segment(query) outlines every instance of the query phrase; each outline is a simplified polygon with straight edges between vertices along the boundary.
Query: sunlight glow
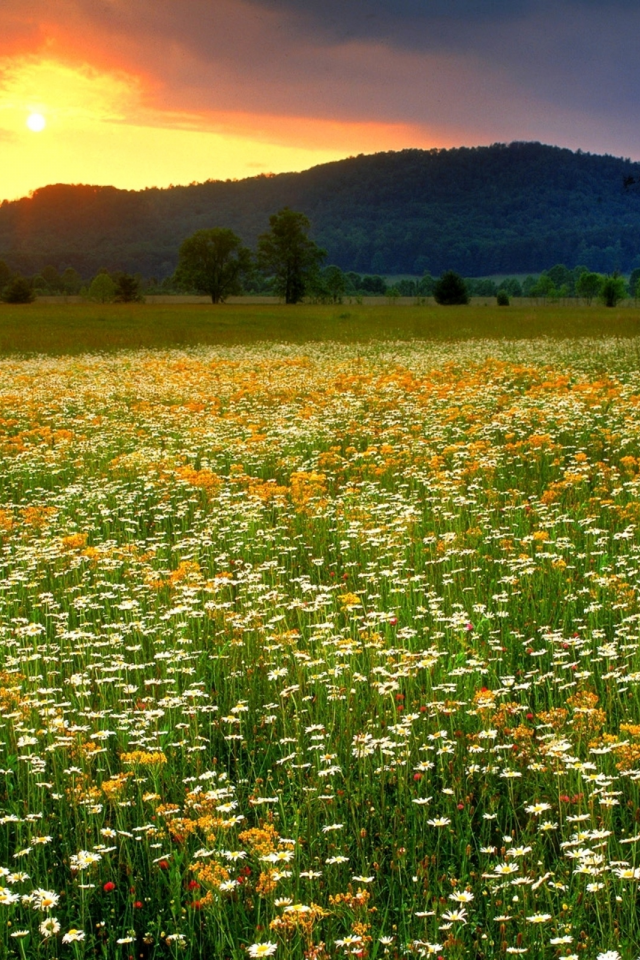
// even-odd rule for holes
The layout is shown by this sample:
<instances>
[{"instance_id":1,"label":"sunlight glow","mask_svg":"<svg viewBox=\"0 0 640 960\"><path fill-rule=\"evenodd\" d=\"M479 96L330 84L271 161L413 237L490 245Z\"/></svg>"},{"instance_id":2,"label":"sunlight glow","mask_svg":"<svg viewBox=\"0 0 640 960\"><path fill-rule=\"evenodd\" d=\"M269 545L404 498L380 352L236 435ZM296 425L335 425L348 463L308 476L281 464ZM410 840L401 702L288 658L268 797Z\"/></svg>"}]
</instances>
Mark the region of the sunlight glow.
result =
<instances>
[{"instance_id":1,"label":"sunlight glow","mask_svg":"<svg viewBox=\"0 0 640 960\"><path fill-rule=\"evenodd\" d=\"M40 113L31 113L27 119L26 124L29 129L34 132L40 132L44 130L46 126L46 118Z\"/></svg>"},{"instance_id":2,"label":"sunlight glow","mask_svg":"<svg viewBox=\"0 0 640 960\"><path fill-rule=\"evenodd\" d=\"M148 78L117 70L104 71L83 63L69 64L50 57L18 56L0 58L0 200L17 198L49 183L81 183L110 184L127 190L213 179L238 178L303 169L350 155L382 149L400 149L408 143L430 146L437 142L431 134L426 138L410 126L399 124L359 123L223 110L197 111L169 110L158 102L158 92ZM47 150L43 157L42 140L30 134L47 129Z\"/></svg>"}]
</instances>

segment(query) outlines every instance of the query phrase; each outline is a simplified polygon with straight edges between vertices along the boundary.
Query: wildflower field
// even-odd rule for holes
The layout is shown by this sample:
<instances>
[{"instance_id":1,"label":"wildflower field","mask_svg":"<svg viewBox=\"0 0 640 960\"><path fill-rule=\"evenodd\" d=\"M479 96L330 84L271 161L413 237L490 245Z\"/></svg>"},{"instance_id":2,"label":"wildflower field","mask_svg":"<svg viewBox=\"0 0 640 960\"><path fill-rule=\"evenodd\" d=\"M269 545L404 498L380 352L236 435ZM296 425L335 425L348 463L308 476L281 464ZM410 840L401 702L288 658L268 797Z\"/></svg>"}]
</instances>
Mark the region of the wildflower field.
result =
<instances>
[{"instance_id":1,"label":"wildflower field","mask_svg":"<svg viewBox=\"0 0 640 960\"><path fill-rule=\"evenodd\" d=\"M640 952L640 608L640 340L536 341L202 346L171 350L0 360L1 509L0 514L0 956L30 958L275 958L406 957L635 960Z\"/></svg>"}]
</instances>

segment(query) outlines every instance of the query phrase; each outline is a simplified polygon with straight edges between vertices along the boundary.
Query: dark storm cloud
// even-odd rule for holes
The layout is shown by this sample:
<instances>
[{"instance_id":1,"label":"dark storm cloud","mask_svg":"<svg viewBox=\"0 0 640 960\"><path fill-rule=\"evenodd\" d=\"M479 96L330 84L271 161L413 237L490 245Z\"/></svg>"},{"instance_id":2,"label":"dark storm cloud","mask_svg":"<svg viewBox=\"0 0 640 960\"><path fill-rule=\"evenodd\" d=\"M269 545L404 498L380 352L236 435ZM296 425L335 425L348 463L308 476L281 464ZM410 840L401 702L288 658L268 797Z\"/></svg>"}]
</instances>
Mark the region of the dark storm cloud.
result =
<instances>
[{"instance_id":1,"label":"dark storm cloud","mask_svg":"<svg viewBox=\"0 0 640 960\"><path fill-rule=\"evenodd\" d=\"M487 98L496 95L495 79L498 74L512 90L549 103L549 107L595 111L613 110L614 116L636 109L640 76L637 39L640 34L640 4L635 0L554 0L317 0L153 0L76 0L89 20L101 21L107 30L118 30L136 39L152 58L154 43L180 45L203 65L208 63L219 80L229 70L235 81L224 87L237 108L240 100L255 97L263 110L266 98L273 98L274 109L281 109L288 96L294 110L305 102L314 110L310 84L318 84L319 101L330 74L354 88L336 99L336 107L360 104L371 120L368 103L369 78L364 70L362 96L358 99L358 75L351 76L339 53L347 46L370 44L383 47L393 56L456 56L465 59L477 94L486 82ZM379 74L381 119L389 120L387 104L399 120L420 121L420 107L416 100L422 82L419 70L413 90L387 88L385 74ZM188 81L190 68L186 63L182 81Z\"/></svg>"},{"instance_id":2,"label":"dark storm cloud","mask_svg":"<svg viewBox=\"0 0 640 960\"><path fill-rule=\"evenodd\" d=\"M425 49L445 40L454 45L465 45L480 29L480 36L484 35L484 28L501 27L506 24L516 28L518 23L542 15L552 23L575 21L582 14L589 16L599 12L618 21L626 13L634 13L638 6L637 0L576 0L568 4L550 0L443 0L310 0L255 0L256 7L285 14L295 22L311 27L321 36L331 36L335 40L372 39Z\"/></svg>"}]
</instances>

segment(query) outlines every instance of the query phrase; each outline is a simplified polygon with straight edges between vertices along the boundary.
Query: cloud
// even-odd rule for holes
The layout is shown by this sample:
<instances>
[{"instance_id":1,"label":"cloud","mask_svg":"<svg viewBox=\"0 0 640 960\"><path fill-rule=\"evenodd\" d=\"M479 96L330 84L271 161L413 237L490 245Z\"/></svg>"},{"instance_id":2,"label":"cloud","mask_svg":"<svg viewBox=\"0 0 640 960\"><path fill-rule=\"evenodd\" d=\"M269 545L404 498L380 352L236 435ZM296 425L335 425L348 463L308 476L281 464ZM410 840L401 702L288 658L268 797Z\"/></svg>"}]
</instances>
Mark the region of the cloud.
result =
<instances>
[{"instance_id":1,"label":"cloud","mask_svg":"<svg viewBox=\"0 0 640 960\"><path fill-rule=\"evenodd\" d=\"M635 134L636 101L640 72L635 46L640 30L640 9L634 0L572 0L562 3L541 0L369 0L157 0L12 0L10 12L0 6L0 53L36 52L68 63L127 73L138 80L139 96L130 122L209 124L213 128L245 120L273 131L277 117L288 118L287 130L295 137L295 117L330 124L392 125L419 140L468 143L533 138L601 150L606 141L629 143L629 152L640 151L640 137Z\"/></svg>"}]
</instances>

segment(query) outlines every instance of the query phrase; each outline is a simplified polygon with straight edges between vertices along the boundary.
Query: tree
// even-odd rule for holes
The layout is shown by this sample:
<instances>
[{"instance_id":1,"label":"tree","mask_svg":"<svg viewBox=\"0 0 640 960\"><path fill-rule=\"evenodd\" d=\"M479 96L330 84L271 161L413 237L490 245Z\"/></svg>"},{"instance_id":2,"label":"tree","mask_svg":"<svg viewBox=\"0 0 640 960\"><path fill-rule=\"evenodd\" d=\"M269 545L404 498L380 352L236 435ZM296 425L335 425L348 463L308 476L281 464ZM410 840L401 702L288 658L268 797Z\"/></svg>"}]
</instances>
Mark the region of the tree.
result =
<instances>
[{"instance_id":1,"label":"tree","mask_svg":"<svg viewBox=\"0 0 640 960\"><path fill-rule=\"evenodd\" d=\"M553 281L546 271L540 274L536 283L530 290L530 296L535 298L554 299L558 299L559 293Z\"/></svg>"},{"instance_id":2,"label":"tree","mask_svg":"<svg viewBox=\"0 0 640 960\"><path fill-rule=\"evenodd\" d=\"M303 298L307 285L327 253L307 236L311 225L309 219L303 214L286 207L269 218L270 230L261 235L258 240L258 258L261 268L273 277L275 291L282 296L287 304L295 304Z\"/></svg>"},{"instance_id":3,"label":"tree","mask_svg":"<svg viewBox=\"0 0 640 960\"><path fill-rule=\"evenodd\" d=\"M400 279L395 285L401 297L415 297L418 293L416 280L406 279Z\"/></svg>"},{"instance_id":4,"label":"tree","mask_svg":"<svg viewBox=\"0 0 640 960\"><path fill-rule=\"evenodd\" d=\"M401 295L397 285L393 285L387 290L387 294L390 303L397 303Z\"/></svg>"},{"instance_id":5,"label":"tree","mask_svg":"<svg viewBox=\"0 0 640 960\"><path fill-rule=\"evenodd\" d=\"M626 297L627 293L625 282L623 277L615 271L614 273L604 278L600 294L601 299L604 305L608 307L614 307L622 300Z\"/></svg>"},{"instance_id":6,"label":"tree","mask_svg":"<svg viewBox=\"0 0 640 960\"><path fill-rule=\"evenodd\" d=\"M116 284L108 273L100 272L94 278L91 283L88 292L89 299L102 303L113 302L116 294Z\"/></svg>"},{"instance_id":7,"label":"tree","mask_svg":"<svg viewBox=\"0 0 640 960\"><path fill-rule=\"evenodd\" d=\"M334 264L322 270L316 270L309 277L307 283L307 292L314 302L325 303L341 303L346 289L346 279L342 270Z\"/></svg>"},{"instance_id":8,"label":"tree","mask_svg":"<svg viewBox=\"0 0 640 960\"><path fill-rule=\"evenodd\" d=\"M241 239L231 230L227 228L200 229L183 241L179 251L178 265L174 277L176 285L184 289L193 289L207 293L214 304L224 302L228 296L242 294L242 279L251 273L252 265L251 251L242 244Z\"/></svg>"},{"instance_id":9,"label":"tree","mask_svg":"<svg viewBox=\"0 0 640 960\"><path fill-rule=\"evenodd\" d=\"M338 267L334 265L329 265L323 272L325 282L333 302L336 303L342 303L342 299L345 293L346 287L346 279L342 270Z\"/></svg>"},{"instance_id":10,"label":"tree","mask_svg":"<svg viewBox=\"0 0 640 960\"><path fill-rule=\"evenodd\" d=\"M436 280L426 271L419 282L417 291L420 296L432 296Z\"/></svg>"},{"instance_id":11,"label":"tree","mask_svg":"<svg viewBox=\"0 0 640 960\"><path fill-rule=\"evenodd\" d=\"M562 288L566 286L567 292L565 295L572 295L574 290L574 279L573 272L567 268L564 264L558 264L546 271L546 275L550 278L555 288L559 291L559 295L563 297Z\"/></svg>"},{"instance_id":12,"label":"tree","mask_svg":"<svg viewBox=\"0 0 640 960\"><path fill-rule=\"evenodd\" d=\"M82 279L79 273L72 267L67 267L64 271L60 278L62 289L65 294L73 295L78 293L82 285Z\"/></svg>"},{"instance_id":13,"label":"tree","mask_svg":"<svg viewBox=\"0 0 640 960\"><path fill-rule=\"evenodd\" d=\"M0 291L2 291L12 279L14 276L14 272L8 266L4 260L0 260Z\"/></svg>"},{"instance_id":14,"label":"tree","mask_svg":"<svg viewBox=\"0 0 640 960\"><path fill-rule=\"evenodd\" d=\"M4 288L2 292L2 300L7 303L16 304L31 303L36 298L31 283L25 278L19 275L15 275Z\"/></svg>"},{"instance_id":15,"label":"tree","mask_svg":"<svg viewBox=\"0 0 640 960\"><path fill-rule=\"evenodd\" d=\"M456 305L469 303L469 297L466 285L462 277L453 271L446 271L436 283L434 287L433 294L437 303L441 305Z\"/></svg>"},{"instance_id":16,"label":"tree","mask_svg":"<svg viewBox=\"0 0 640 960\"><path fill-rule=\"evenodd\" d=\"M638 297L638 286L640 282L640 268L637 267L631 272L629 280L629 291L631 296L637 299Z\"/></svg>"},{"instance_id":17,"label":"tree","mask_svg":"<svg viewBox=\"0 0 640 960\"><path fill-rule=\"evenodd\" d=\"M364 276L361 280L361 289L366 293L373 295L382 295L386 294L388 287L383 277L376 275L372 276Z\"/></svg>"},{"instance_id":18,"label":"tree","mask_svg":"<svg viewBox=\"0 0 640 960\"><path fill-rule=\"evenodd\" d=\"M116 278L115 302L121 303L124 302L143 302L144 298L141 292L139 278L127 273L122 273Z\"/></svg>"},{"instance_id":19,"label":"tree","mask_svg":"<svg viewBox=\"0 0 640 960\"><path fill-rule=\"evenodd\" d=\"M330 303L332 299L323 271L316 271L308 277L305 289L306 294L312 303Z\"/></svg>"},{"instance_id":20,"label":"tree","mask_svg":"<svg viewBox=\"0 0 640 960\"><path fill-rule=\"evenodd\" d=\"M47 265L42 269L40 276L44 283L44 287L51 293L59 293L61 286L61 279L58 271L53 265ZM34 285L38 285L35 280L34 281Z\"/></svg>"},{"instance_id":21,"label":"tree","mask_svg":"<svg viewBox=\"0 0 640 960\"><path fill-rule=\"evenodd\" d=\"M603 285L604 278L598 273L588 271L584 271L579 277L576 283L576 292L579 297L586 299L588 304L591 305L593 299L599 296Z\"/></svg>"},{"instance_id":22,"label":"tree","mask_svg":"<svg viewBox=\"0 0 640 960\"><path fill-rule=\"evenodd\" d=\"M489 278L484 278L475 281L473 285L473 295L485 297L495 297L497 294L497 287L495 281ZM468 280L466 285L469 285Z\"/></svg>"},{"instance_id":23,"label":"tree","mask_svg":"<svg viewBox=\"0 0 640 960\"><path fill-rule=\"evenodd\" d=\"M518 298L523 296L523 289L519 280L514 277L508 277L503 279L498 286L498 293L502 290L506 292L509 297L514 297Z\"/></svg>"}]
</instances>

